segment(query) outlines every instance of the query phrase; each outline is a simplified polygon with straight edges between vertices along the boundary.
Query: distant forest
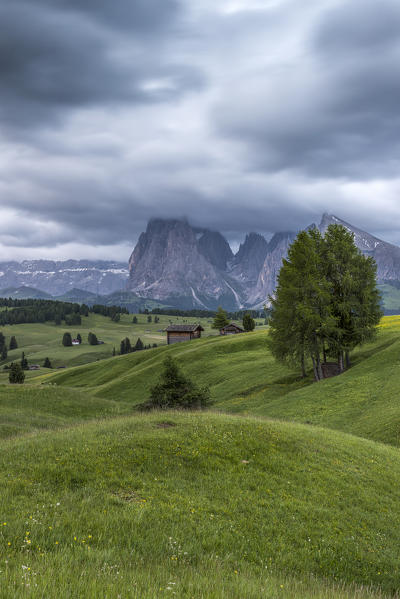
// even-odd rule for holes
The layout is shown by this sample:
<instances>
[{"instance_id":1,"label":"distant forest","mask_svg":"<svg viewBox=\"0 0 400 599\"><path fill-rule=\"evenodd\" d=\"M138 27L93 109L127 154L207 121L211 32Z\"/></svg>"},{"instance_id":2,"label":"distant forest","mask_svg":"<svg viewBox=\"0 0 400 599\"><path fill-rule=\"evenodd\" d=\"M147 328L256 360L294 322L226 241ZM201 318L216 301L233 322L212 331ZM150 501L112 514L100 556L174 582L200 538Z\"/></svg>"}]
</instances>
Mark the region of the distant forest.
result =
<instances>
[{"instance_id":1,"label":"distant forest","mask_svg":"<svg viewBox=\"0 0 400 599\"><path fill-rule=\"evenodd\" d=\"M64 321L66 325L80 325L82 316L86 317L90 313L94 313L109 317L114 320L121 314L129 314L128 310L119 306L111 306L95 305L91 307L84 304L62 302L53 300L0 298L0 308L6 308L0 311L0 326L29 323L41 323L52 321L59 325Z\"/></svg>"},{"instance_id":2,"label":"distant forest","mask_svg":"<svg viewBox=\"0 0 400 599\"><path fill-rule=\"evenodd\" d=\"M214 318L218 311L216 311L197 309L186 310L176 309L164 309L156 308L151 311L151 314L171 316L187 317L208 318ZM228 319L233 320L242 320L245 313L246 314L250 314L252 318L267 318L270 310L242 310L234 312L227 312ZM149 313L146 309L143 313Z\"/></svg>"}]
</instances>

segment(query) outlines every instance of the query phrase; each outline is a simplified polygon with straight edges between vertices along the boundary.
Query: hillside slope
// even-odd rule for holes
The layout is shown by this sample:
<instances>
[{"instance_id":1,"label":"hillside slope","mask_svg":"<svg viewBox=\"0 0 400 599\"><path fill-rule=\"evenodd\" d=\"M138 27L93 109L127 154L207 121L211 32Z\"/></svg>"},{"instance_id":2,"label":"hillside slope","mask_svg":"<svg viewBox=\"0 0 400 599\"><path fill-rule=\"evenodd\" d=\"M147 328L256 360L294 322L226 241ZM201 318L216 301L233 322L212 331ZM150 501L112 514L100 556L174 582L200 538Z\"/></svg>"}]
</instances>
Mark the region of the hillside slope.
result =
<instances>
[{"instance_id":1,"label":"hillside slope","mask_svg":"<svg viewBox=\"0 0 400 599\"><path fill-rule=\"evenodd\" d=\"M389 595L399 588L400 489L400 455L396 449L342 434L300 425L213 414L155 414L116 419L108 423L90 423L64 431L0 442L0 550L8 565L2 577L0 596L26 597L27 585L30 597L112 597L116 596L150 598L169 596L172 589L179 598L258 598L371 597L365 586L380 588ZM332 586L340 581L364 585L364 591L333 591Z\"/></svg>"},{"instance_id":2,"label":"hillside slope","mask_svg":"<svg viewBox=\"0 0 400 599\"><path fill-rule=\"evenodd\" d=\"M214 337L116 358L109 361L69 370L52 376L49 380L58 384L73 387L86 387L97 397L136 404L140 403L148 397L150 388L158 378L164 357L168 354L174 356L187 374L201 385L209 385L215 403L213 408L229 412L244 413L315 424L348 432L379 441L400 445L400 406L397 399L400 386L398 374L400 355L400 317L385 317L376 342L360 349L354 355L354 366L344 375L314 385L311 378L303 380L287 368L278 364L272 357L267 346L267 330L228 338Z\"/></svg>"},{"instance_id":3,"label":"hillside slope","mask_svg":"<svg viewBox=\"0 0 400 599\"><path fill-rule=\"evenodd\" d=\"M265 384L271 383L278 378L289 374L287 369L283 368L274 361L267 348L267 331L223 338L218 336L162 347L144 352L136 352L127 356L117 357L107 361L69 370L55 375L49 378L51 382L72 387L88 387L97 396L109 399L127 401L138 404L148 397L149 391L161 372L162 363L166 355L172 355L189 375L199 384L210 386L214 400L221 403L238 393L262 389Z\"/></svg>"},{"instance_id":4,"label":"hillside slope","mask_svg":"<svg viewBox=\"0 0 400 599\"><path fill-rule=\"evenodd\" d=\"M384 317L377 342L362 349L356 354L355 364L349 371L338 377L305 387L296 389L292 388L277 398L267 384L264 389L231 399L221 407L229 411L250 413L269 417L301 422L332 428L375 440L400 446L400 405L398 400L400 389L399 371L400 367L400 317Z\"/></svg>"}]
</instances>

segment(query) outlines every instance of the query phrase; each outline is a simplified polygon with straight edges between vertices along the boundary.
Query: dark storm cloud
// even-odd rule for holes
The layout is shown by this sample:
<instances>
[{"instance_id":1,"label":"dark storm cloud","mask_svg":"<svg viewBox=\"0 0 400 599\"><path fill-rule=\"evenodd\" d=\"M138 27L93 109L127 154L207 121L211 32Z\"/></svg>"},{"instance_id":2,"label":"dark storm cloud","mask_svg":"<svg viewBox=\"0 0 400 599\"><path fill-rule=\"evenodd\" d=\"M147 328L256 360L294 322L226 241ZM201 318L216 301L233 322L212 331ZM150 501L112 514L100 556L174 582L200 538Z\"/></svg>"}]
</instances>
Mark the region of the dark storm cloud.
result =
<instances>
[{"instance_id":1,"label":"dark storm cloud","mask_svg":"<svg viewBox=\"0 0 400 599\"><path fill-rule=\"evenodd\" d=\"M325 210L399 243L393 230L400 217L400 34L400 6L393 0L335 0L298 2L294 0L122 0L116 3L109 0L4 0L0 4L0 252L19 247L55 257L57 248L75 244L72 257L85 257L81 251L107 258L110 246L122 247L127 259L126 243L132 245L151 217L186 218L195 225L220 230L237 242L250 230L267 233L304 227L319 220Z\"/></svg>"},{"instance_id":2,"label":"dark storm cloud","mask_svg":"<svg viewBox=\"0 0 400 599\"><path fill-rule=\"evenodd\" d=\"M177 17L177 3L173 0L123 0L116 5L110 2L69 2L65 1L49 2L42 0L33 3L12 0L3 2L0 7L0 119L3 131L15 127L34 127L68 116L68 109L115 103L147 103L171 100L189 89L199 87L204 82L201 73L163 55L163 43L167 32ZM169 83L164 87L146 86L147 80L161 80Z\"/></svg>"},{"instance_id":3,"label":"dark storm cloud","mask_svg":"<svg viewBox=\"0 0 400 599\"><path fill-rule=\"evenodd\" d=\"M61 10L66 13L80 13L91 19L102 23L108 27L114 27L118 29L126 29L130 32L144 36L149 33L153 36L156 31L164 29L172 22L179 12L179 4L177 0L118 0L118 3L106 0L65 0L41 0L41 4L53 9Z\"/></svg>"},{"instance_id":4,"label":"dark storm cloud","mask_svg":"<svg viewBox=\"0 0 400 599\"><path fill-rule=\"evenodd\" d=\"M249 87L244 86L239 89L233 102L223 101L216 112L217 125L224 134L247 140L249 147L253 148L252 165L267 171L283 169L297 169L312 176L369 178L397 176L399 171L400 149L400 114L398 108L400 101L400 7L397 2L386 1L378 3L372 0L355 0L351 2L341 2L332 10L322 10L306 42L306 50L300 59L259 70L251 77Z\"/></svg>"}]
</instances>

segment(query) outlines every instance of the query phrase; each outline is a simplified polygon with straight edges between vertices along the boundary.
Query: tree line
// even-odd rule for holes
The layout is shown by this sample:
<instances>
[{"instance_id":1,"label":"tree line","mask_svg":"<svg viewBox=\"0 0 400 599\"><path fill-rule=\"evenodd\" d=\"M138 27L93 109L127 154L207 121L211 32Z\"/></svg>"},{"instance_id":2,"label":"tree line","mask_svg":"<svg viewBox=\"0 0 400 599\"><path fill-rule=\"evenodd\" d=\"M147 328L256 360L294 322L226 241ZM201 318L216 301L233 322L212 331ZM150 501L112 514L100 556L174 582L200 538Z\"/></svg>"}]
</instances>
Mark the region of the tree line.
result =
<instances>
[{"instance_id":1,"label":"tree line","mask_svg":"<svg viewBox=\"0 0 400 599\"><path fill-rule=\"evenodd\" d=\"M307 365L312 364L315 381L324 379L324 365L330 360L336 363L339 374L350 365L350 353L355 347L374 339L382 313L379 294L376 284L376 264L372 258L362 254L355 245L353 235L340 225L330 225L324 237L316 228L300 232L289 249L287 259L283 261L274 298L270 297L271 305L269 345L274 357L283 363L301 368L302 376L306 376Z\"/></svg>"},{"instance_id":2,"label":"tree line","mask_svg":"<svg viewBox=\"0 0 400 599\"><path fill-rule=\"evenodd\" d=\"M168 316L188 317L205 318L215 318L219 310L215 310L193 309L189 310L175 309L168 309L154 308L151 313L154 314ZM262 310L242 310L230 312L228 311L224 311L228 320L242 320L245 314L249 314L253 318L265 318L270 310L265 308Z\"/></svg>"},{"instance_id":3,"label":"tree line","mask_svg":"<svg viewBox=\"0 0 400 599\"><path fill-rule=\"evenodd\" d=\"M220 330L230 323L231 319L228 318L228 313L220 306L216 313L212 324L212 328ZM250 311L244 313L240 312L242 319L242 324L243 328L246 332L250 332L254 330L256 323L252 316Z\"/></svg>"},{"instance_id":4,"label":"tree line","mask_svg":"<svg viewBox=\"0 0 400 599\"><path fill-rule=\"evenodd\" d=\"M145 345L139 337L134 345L133 345L128 337L127 337L120 341L120 348L119 355L124 355L133 352L157 347L156 343ZM116 355L116 351L114 347L113 355Z\"/></svg>"},{"instance_id":5,"label":"tree line","mask_svg":"<svg viewBox=\"0 0 400 599\"><path fill-rule=\"evenodd\" d=\"M95 305L90 307L85 304L62 302L57 300L27 299L0 298L0 307L4 307L5 310L0 311L0 326L30 323L42 323L52 321L57 325L61 325L63 320L67 326L80 325L82 321L81 318L86 317L91 313L100 314L104 316L109 317L113 320L118 321L121 314L129 314L128 309L118 306L109 306Z\"/></svg>"}]
</instances>

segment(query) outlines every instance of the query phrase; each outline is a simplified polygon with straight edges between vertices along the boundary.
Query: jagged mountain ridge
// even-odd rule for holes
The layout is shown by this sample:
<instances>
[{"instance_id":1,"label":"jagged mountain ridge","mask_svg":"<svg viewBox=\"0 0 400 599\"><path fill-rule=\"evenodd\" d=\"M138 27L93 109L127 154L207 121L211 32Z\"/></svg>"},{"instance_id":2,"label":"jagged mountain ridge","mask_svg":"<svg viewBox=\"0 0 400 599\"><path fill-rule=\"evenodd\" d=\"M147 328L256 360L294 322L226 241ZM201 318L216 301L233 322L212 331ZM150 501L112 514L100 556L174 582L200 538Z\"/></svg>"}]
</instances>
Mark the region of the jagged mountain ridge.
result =
<instances>
[{"instance_id":1,"label":"jagged mountain ridge","mask_svg":"<svg viewBox=\"0 0 400 599\"><path fill-rule=\"evenodd\" d=\"M0 289L26 287L33 287L54 296L59 296L75 288L102 295L107 295L126 286L128 271L127 265L121 262L107 261L73 260L61 261L39 260L26 260L20 263L15 261L5 262L0 262Z\"/></svg>"},{"instance_id":2,"label":"jagged mountain ridge","mask_svg":"<svg viewBox=\"0 0 400 599\"><path fill-rule=\"evenodd\" d=\"M129 262L130 277L128 288L141 297L150 297L173 305L178 303L180 306L209 308L219 301L232 305L241 304L240 293L230 284L229 275L216 265L224 266L230 256L226 246L228 245L222 235L205 230L200 231L192 227L184 220L168 220L154 219L149 222L146 232L141 234ZM208 248L206 242L202 241L205 236L210 242ZM218 247L223 251L218 256Z\"/></svg>"},{"instance_id":3,"label":"jagged mountain ridge","mask_svg":"<svg viewBox=\"0 0 400 599\"><path fill-rule=\"evenodd\" d=\"M154 219L149 222L146 232L142 233L130 259L129 266L130 274L128 289L142 297L150 297L169 304L187 308L198 307L213 309L220 304L229 309L235 309L263 305L268 299L268 295L273 292L282 261L296 234L291 232L275 234L269 242L259 233L249 233L235 256L227 241L220 233L192 227L186 220L168 220Z\"/></svg>"},{"instance_id":4,"label":"jagged mountain ridge","mask_svg":"<svg viewBox=\"0 0 400 599\"><path fill-rule=\"evenodd\" d=\"M296 232L276 233L269 242L260 233L249 233L235 255L222 233L193 227L186 220L170 220L154 219L149 222L146 232L142 233L131 256L128 267L122 262L78 260L59 261L39 260L0 262L0 289L11 290L18 297L29 297L29 288L45 297L74 297L79 302L80 292L89 302L91 294L98 298L126 290L136 295L135 302L154 300L165 305L181 308L195 308L214 309L220 304L231 310L262 307L273 293L283 258L287 256L288 248L295 238ZM356 245L363 253L373 256L377 263L378 281L400 285L400 248L384 241L332 215L324 214L318 228L324 233L330 224L340 224L353 233Z\"/></svg>"},{"instance_id":5,"label":"jagged mountain ridge","mask_svg":"<svg viewBox=\"0 0 400 599\"><path fill-rule=\"evenodd\" d=\"M330 224L335 224L342 225L354 235L354 240L356 245L364 254L372 256L375 260L377 264L377 277L378 281L396 281L400 280L400 247L384 241L344 221L333 215L324 214L319 229L323 235Z\"/></svg>"},{"instance_id":6,"label":"jagged mountain ridge","mask_svg":"<svg viewBox=\"0 0 400 599\"><path fill-rule=\"evenodd\" d=\"M145 233L141 235L129 262L129 289L140 296L154 299L184 308L199 307L213 309L220 304L228 309L257 308L268 302L269 295L273 294L282 262L297 233L289 231L275 234L269 242L259 233L249 233L234 256L226 239L218 232L193 228L187 221L154 219L149 224ZM374 256L378 266L378 281L400 281L400 248L375 237L333 215L324 214L318 227L323 234L330 224L340 224L353 233L356 245L363 253Z\"/></svg>"}]
</instances>

